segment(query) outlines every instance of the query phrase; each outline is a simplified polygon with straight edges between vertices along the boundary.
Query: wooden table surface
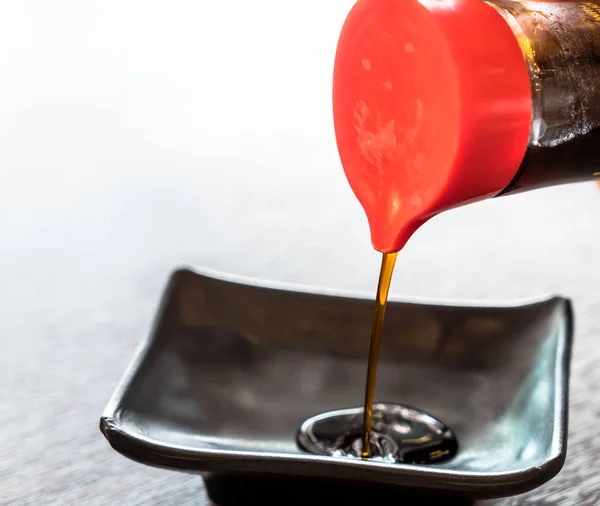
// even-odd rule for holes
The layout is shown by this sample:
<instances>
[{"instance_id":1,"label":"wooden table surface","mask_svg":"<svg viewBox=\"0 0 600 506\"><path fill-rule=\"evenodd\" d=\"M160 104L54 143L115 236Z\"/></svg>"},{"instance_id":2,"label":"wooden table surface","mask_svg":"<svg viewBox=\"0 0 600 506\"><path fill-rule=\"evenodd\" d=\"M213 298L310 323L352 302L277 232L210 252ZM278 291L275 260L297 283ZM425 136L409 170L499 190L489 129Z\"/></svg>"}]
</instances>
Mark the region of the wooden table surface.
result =
<instances>
[{"instance_id":1,"label":"wooden table surface","mask_svg":"<svg viewBox=\"0 0 600 506\"><path fill-rule=\"evenodd\" d=\"M147 331L168 273L177 266L194 265L251 276L320 286L374 291L379 259L370 247L366 220L345 181L337 158L330 111L331 66L338 30L352 1L258 2L124 1L4 2L0 4L0 228L0 503L14 505L121 504L205 505L202 483L197 477L148 468L129 461L112 451L98 430L98 419L137 343ZM434 219L420 231L399 256L392 295L506 300L555 292L575 299L576 341L572 377L570 445L566 466L558 477L534 492L488 505L592 505L600 502L600 439L596 437L600 405L595 392L600 388L599 235L600 192L593 183L551 189L477 204Z\"/></svg>"}]
</instances>

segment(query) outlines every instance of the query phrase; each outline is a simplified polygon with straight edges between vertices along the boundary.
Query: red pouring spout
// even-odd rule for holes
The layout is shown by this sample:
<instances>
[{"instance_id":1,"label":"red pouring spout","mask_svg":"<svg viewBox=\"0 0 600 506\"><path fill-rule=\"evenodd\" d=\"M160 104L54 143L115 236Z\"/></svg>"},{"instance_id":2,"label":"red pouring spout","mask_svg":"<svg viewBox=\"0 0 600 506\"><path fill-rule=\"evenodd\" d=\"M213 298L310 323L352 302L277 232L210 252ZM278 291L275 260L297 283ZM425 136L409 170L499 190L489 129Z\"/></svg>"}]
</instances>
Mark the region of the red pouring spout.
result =
<instances>
[{"instance_id":1,"label":"red pouring spout","mask_svg":"<svg viewBox=\"0 0 600 506\"><path fill-rule=\"evenodd\" d=\"M479 0L359 0L348 15L339 38L335 61L333 85L333 107L336 138L341 161L349 183L368 216L373 248L385 253L400 250L415 231L432 216L459 205L497 195L513 178L527 149L532 115L532 101L528 68L518 41L505 20L493 7Z\"/></svg>"}]
</instances>

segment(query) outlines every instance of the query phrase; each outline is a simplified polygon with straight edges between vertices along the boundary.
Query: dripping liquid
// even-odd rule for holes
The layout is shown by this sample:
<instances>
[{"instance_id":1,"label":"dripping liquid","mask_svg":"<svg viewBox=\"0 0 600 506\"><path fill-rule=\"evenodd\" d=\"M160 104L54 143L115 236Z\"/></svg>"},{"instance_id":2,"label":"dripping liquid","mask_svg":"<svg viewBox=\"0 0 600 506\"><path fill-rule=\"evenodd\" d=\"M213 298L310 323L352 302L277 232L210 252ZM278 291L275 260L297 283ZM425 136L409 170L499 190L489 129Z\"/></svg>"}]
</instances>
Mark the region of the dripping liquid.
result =
<instances>
[{"instance_id":1,"label":"dripping liquid","mask_svg":"<svg viewBox=\"0 0 600 506\"><path fill-rule=\"evenodd\" d=\"M381 266L377 291L373 314L368 363L364 403L364 411L362 445L362 459L368 459L371 453L370 439L373 417L373 411L374 397L376 385L377 371L380 343L390 285L396 260L397 252L392 253L384 253Z\"/></svg>"},{"instance_id":2,"label":"dripping liquid","mask_svg":"<svg viewBox=\"0 0 600 506\"><path fill-rule=\"evenodd\" d=\"M397 463L434 464L453 458L459 448L454 432L441 421L429 414L416 408L393 403L374 403L380 343L390 285L397 254L383 254L376 299L373 312L364 406L330 411L316 415L304 421L297 432L296 441L303 450L318 455L352 458Z\"/></svg>"}]
</instances>

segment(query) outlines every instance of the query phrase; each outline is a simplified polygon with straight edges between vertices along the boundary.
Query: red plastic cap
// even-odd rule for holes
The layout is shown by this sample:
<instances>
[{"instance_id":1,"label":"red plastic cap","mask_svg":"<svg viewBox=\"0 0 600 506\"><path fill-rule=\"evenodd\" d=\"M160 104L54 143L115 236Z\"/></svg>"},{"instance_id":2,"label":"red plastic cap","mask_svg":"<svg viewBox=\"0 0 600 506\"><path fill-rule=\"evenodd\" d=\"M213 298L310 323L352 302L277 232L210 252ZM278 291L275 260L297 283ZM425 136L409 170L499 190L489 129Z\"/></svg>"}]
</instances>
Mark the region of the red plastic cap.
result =
<instances>
[{"instance_id":1,"label":"red plastic cap","mask_svg":"<svg viewBox=\"0 0 600 506\"><path fill-rule=\"evenodd\" d=\"M518 169L527 148L532 114L531 92L527 64L515 36L505 20L494 8L479 0L359 0L348 15L340 36L335 61L333 91L334 122L339 153L349 183L367 213L374 248L383 252L399 251L420 225L439 212L462 204L496 195L509 184Z\"/></svg>"}]
</instances>

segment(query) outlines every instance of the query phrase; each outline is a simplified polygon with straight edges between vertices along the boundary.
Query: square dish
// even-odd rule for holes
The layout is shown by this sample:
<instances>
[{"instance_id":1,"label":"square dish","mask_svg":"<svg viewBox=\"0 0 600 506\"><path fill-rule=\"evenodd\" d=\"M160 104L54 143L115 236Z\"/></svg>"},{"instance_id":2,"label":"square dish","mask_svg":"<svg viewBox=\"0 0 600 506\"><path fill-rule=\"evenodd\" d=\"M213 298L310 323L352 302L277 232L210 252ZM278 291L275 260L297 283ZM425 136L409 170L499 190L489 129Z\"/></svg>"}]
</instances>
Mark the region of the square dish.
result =
<instances>
[{"instance_id":1,"label":"square dish","mask_svg":"<svg viewBox=\"0 0 600 506\"><path fill-rule=\"evenodd\" d=\"M471 498L488 498L518 494L541 485L559 472L566 456L569 370L573 329L571 305L567 298L555 297L509 305L477 305L414 301L389 303L382 341L376 400L415 406L440 419L455 431L461 449L451 461L433 465L392 464L312 455L299 449L294 438L302 421L320 412L361 405L373 301L370 295L311 291L302 287L288 287L183 269L175 272L168 283L150 336L144 339L101 418L100 429L116 451L143 464L202 474L207 477L256 475L331 480L335 482L408 488L412 490L456 494Z\"/></svg>"}]
</instances>

